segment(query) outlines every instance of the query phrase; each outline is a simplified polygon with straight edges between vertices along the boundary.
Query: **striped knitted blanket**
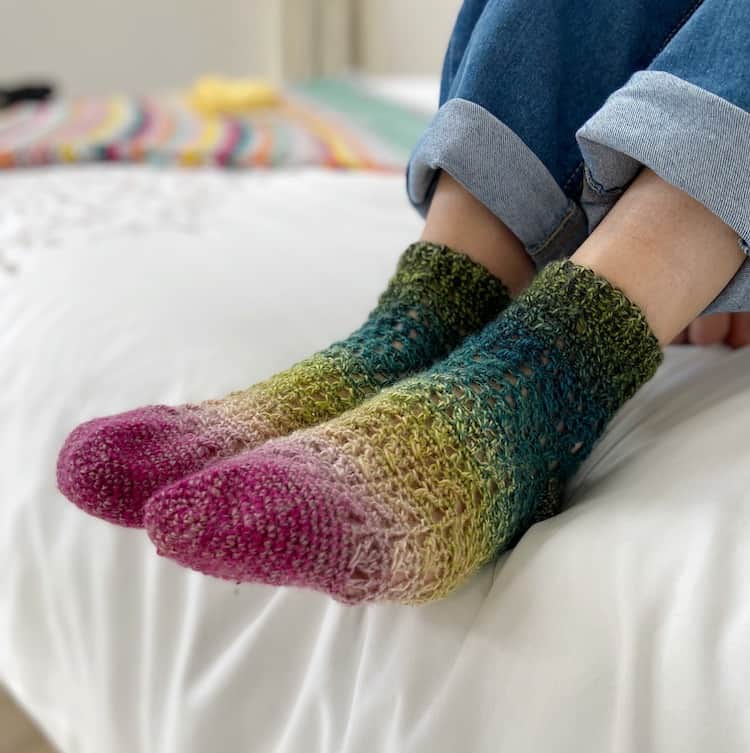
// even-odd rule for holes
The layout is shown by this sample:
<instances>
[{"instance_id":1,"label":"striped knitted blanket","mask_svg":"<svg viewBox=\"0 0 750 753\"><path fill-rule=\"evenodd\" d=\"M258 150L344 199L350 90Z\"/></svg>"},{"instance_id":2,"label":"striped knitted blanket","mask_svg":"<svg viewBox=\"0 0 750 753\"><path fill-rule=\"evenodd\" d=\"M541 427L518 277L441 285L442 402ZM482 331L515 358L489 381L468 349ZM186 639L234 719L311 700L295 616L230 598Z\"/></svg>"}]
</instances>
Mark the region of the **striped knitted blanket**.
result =
<instances>
[{"instance_id":1,"label":"striped knitted blanket","mask_svg":"<svg viewBox=\"0 0 750 753\"><path fill-rule=\"evenodd\" d=\"M20 103L0 113L0 168L93 161L119 161L192 166L213 165L239 168L314 165L340 168L387 171L402 170L410 151L427 122L427 116L366 93L346 80L323 79L291 87L282 92L277 105L253 109L242 115L205 115L191 108L185 95L153 96L117 96L59 99L41 103Z\"/></svg>"}]
</instances>

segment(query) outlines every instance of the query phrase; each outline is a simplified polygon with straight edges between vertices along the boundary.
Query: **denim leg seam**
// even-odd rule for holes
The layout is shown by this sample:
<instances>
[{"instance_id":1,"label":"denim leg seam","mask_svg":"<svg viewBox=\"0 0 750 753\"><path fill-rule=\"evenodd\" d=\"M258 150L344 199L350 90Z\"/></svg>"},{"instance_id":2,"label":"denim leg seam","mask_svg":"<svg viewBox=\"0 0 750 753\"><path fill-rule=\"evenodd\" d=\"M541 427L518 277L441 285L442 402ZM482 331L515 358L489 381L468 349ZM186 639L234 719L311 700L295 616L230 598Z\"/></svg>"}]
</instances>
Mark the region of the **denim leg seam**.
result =
<instances>
[{"instance_id":1,"label":"denim leg seam","mask_svg":"<svg viewBox=\"0 0 750 753\"><path fill-rule=\"evenodd\" d=\"M532 256L536 256L540 254L554 239L562 230L567 223L575 213L576 209L575 203L573 203L559 223L548 237L539 245L528 251Z\"/></svg>"},{"instance_id":2,"label":"denim leg seam","mask_svg":"<svg viewBox=\"0 0 750 753\"><path fill-rule=\"evenodd\" d=\"M562 187L563 191L567 189L569 185L579 172L584 164L581 160L565 181Z\"/></svg>"},{"instance_id":3,"label":"denim leg seam","mask_svg":"<svg viewBox=\"0 0 750 753\"><path fill-rule=\"evenodd\" d=\"M595 179L588 165L584 161L584 179L588 187L595 193L600 196L605 197L619 196L624 192L627 186L616 186L608 189L605 186Z\"/></svg>"},{"instance_id":4,"label":"denim leg seam","mask_svg":"<svg viewBox=\"0 0 750 753\"><path fill-rule=\"evenodd\" d=\"M700 5L702 5L705 0L696 0L690 8L689 8L669 34L660 47L648 63L649 64L662 52L672 39L690 18Z\"/></svg>"}]
</instances>

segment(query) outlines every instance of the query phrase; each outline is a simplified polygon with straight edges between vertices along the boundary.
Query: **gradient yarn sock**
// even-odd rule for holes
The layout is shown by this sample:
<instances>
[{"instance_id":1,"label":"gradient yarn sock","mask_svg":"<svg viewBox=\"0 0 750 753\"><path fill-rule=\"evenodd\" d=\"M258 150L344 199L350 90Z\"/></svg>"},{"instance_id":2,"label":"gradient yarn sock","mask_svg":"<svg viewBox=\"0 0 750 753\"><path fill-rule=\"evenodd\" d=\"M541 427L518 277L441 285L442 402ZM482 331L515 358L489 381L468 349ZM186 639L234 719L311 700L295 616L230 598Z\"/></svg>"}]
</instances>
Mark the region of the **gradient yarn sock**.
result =
<instances>
[{"instance_id":1,"label":"gradient yarn sock","mask_svg":"<svg viewBox=\"0 0 750 753\"><path fill-rule=\"evenodd\" d=\"M640 309L621 292L592 271L566 260L548 265L529 288L499 317L426 372L406 379L329 422L276 439L162 489L146 505L145 526L159 553L193 569L226 579L313 588L351 605L380 599L414 604L443 597L480 567L514 544L534 522L557 513L564 484L591 450L615 412L657 369L663 354Z\"/></svg>"},{"instance_id":2,"label":"gradient yarn sock","mask_svg":"<svg viewBox=\"0 0 750 753\"><path fill-rule=\"evenodd\" d=\"M510 301L503 284L466 256L441 245L419 242L410 246L402 256L392 279L365 323L348 338L262 382L221 399L174 407L155 405L84 423L71 433L60 452L57 469L58 487L69 499L89 513L126 526L142 526L144 501L162 486L197 471L215 461L260 444L266 440L330 419L408 374L422 370L454 348L467 335L498 315Z\"/></svg>"}]
</instances>

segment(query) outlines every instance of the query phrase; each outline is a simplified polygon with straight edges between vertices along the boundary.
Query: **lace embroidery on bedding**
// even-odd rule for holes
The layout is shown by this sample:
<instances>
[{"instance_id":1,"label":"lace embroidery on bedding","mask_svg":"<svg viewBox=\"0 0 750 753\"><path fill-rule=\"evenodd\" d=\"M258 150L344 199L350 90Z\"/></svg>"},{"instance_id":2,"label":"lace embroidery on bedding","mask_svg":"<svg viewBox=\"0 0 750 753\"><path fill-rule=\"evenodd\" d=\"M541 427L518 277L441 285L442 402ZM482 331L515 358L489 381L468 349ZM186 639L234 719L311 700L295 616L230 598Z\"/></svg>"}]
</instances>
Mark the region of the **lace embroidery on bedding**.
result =
<instances>
[{"instance_id":1,"label":"lace embroidery on bedding","mask_svg":"<svg viewBox=\"0 0 750 753\"><path fill-rule=\"evenodd\" d=\"M160 168L108 166L104 168L57 168L0 173L0 281L10 281L32 254L49 252L71 241L94 244L108 239L165 230L193 235L201 233L207 215L233 193L231 177L207 171L195 172Z\"/></svg>"}]
</instances>

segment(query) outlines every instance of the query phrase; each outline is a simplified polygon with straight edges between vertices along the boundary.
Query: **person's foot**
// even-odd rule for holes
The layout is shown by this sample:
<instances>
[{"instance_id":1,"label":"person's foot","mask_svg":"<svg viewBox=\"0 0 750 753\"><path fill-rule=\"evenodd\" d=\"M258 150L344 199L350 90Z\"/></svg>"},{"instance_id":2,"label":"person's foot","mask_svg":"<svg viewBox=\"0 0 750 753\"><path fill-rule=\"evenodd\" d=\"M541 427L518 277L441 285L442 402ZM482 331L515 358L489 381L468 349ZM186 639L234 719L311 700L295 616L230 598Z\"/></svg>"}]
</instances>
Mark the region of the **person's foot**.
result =
<instances>
[{"instance_id":1,"label":"person's foot","mask_svg":"<svg viewBox=\"0 0 750 753\"><path fill-rule=\"evenodd\" d=\"M155 405L84 423L71 433L60 452L57 468L58 487L69 499L89 513L126 526L142 526L144 501L162 486L201 469L214 462L278 436L324 421L353 407L377 391L447 355L464 337L501 313L510 300L504 285L471 259L444 246L419 241L406 250L391 281L364 325L350 336L268 380L220 399L175 407Z\"/></svg>"},{"instance_id":2,"label":"person's foot","mask_svg":"<svg viewBox=\"0 0 750 753\"><path fill-rule=\"evenodd\" d=\"M185 566L226 579L313 588L349 604L380 600L417 603L444 597L475 570L517 542L530 525L558 512L563 486L588 455L612 416L654 373L663 356L641 310L620 291L590 270L567 260L550 264L506 312L429 370L398 383L329 422L270 441L163 488L146 503L145 526L159 553Z\"/></svg>"},{"instance_id":3,"label":"person's foot","mask_svg":"<svg viewBox=\"0 0 750 753\"><path fill-rule=\"evenodd\" d=\"M707 315L696 319L672 341L672 344L682 344L709 345L723 343L735 349L750 345L750 311L740 313L723 313Z\"/></svg>"}]
</instances>

